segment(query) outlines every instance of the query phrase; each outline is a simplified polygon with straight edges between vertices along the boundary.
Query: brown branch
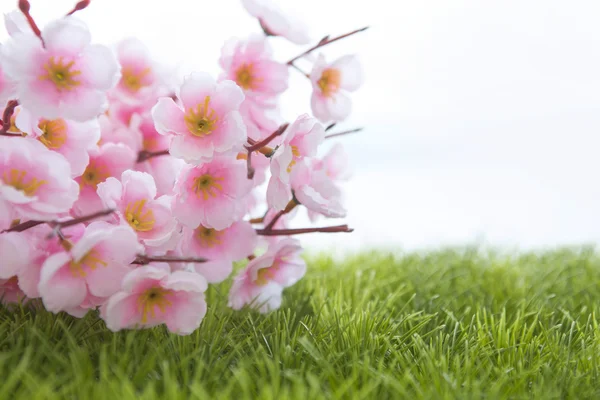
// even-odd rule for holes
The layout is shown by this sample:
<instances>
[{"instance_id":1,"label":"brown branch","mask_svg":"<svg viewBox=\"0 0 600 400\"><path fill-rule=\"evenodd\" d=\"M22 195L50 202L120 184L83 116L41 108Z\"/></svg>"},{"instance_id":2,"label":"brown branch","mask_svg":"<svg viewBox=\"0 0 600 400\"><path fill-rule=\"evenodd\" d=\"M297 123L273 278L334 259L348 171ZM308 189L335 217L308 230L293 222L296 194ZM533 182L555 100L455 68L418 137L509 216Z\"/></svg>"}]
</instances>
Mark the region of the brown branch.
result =
<instances>
[{"instance_id":1,"label":"brown branch","mask_svg":"<svg viewBox=\"0 0 600 400\"><path fill-rule=\"evenodd\" d=\"M138 163L146 161L151 158L170 154L168 149L154 152L151 152L143 150L138 153L137 163L138 161Z\"/></svg>"},{"instance_id":2,"label":"brown branch","mask_svg":"<svg viewBox=\"0 0 600 400\"><path fill-rule=\"evenodd\" d=\"M305 72L293 63L288 65L290 66L298 71L307 78L311 79L310 78L310 74L309 74Z\"/></svg>"},{"instance_id":3,"label":"brown branch","mask_svg":"<svg viewBox=\"0 0 600 400\"><path fill-rule=\"evenodd\" d=\"M365 128L356 128L354 129L348 130L331 134L325 136L325 139L341 136L358 132L362 131Z\"/></svg>"},{"instance_id":4,"label":"brown branch","mask_svg":"<svg viewBox=\"0 0 600 400\"><path fill-rule=\"evenodd\" d=\"M19 104L18 100L9 100L4 110L2 117L2 125L0 129L0 134L6 136L23 136L20 134L8 133L8 129L9 130L12 124L12 118L15 109Z\"/></svg>"},{"instance_id":5,"label":"brown branch","mask_svg":"<svg viewBox=\"0 0 600 400\"><path fill-rule=\"evenodd\" d=\"M286 65L291 65L297 60L305 56L315 50L334 42L345 38L368 29L368 26L339 36L330 39L329 36L324 37L318 44L314 46L297 56L288 61Z\"/></svg>"},{"instance_id":6,"label":"brown branch","mask_svg":"<svg viewBox=\"0 0 600 400\"><path fill-rule=\"evenodd\" d=\"M255 173L255 169L253 168L251 164L251 160L252 152L248 151L248 153L246 157L247 169L247 179L253 179Z\"/></svg>"},{"instance_id":7,"label":"brown branch","mask_svg":"<svg viewBox=\"0 0 600 400\"><path fill-rule=\"evenodd\" d=\"M204 258L187 257L163 256L156 256L138 255L136 259L131 263L133 264L144 265L148 264L152 262L171 262L194 263L202 263L210 261Z\"/></svg>"},{"instance_id":8,"label":"brown branch","mask_svg":"<svg viewBox=\"0 0 600 400\"><path fill-rule=\"evenodd\" d=\"M6 229L1 232L0 233L11 232L22 232L26 230L45 223L45 221L25 221L27 222L20 223L8 229Z\"/></svg>"},{"instance_id":9,"label":"brown branch","mask_svg":"<svg viewBox=\"0 0 600 400\"><path fill-rule=\"evenodd\" d=\"M293 199L289 201L285 208L277 213L265 227L264 230L267 231L272 230L273 227L280 218L284 215L292 211L299 203L294 197Z\"/></svg>"},{"instance_id":10,"label":"brown branch","mask_svg":"<svg viewBox=\"0 0 600 400\"><path fill-rule=\"evenodd\" d=\"M73 14L78 11L85 9L90 4L90 0L82 0L78 2L70 12L66 14L68 16Z\"/></svg>"},{"instance_id":11,"label":"brown branch","mask_svg":"<svg viewBox=\"0 0 600 400\"><path fill-rule=\"evenodd\" d=\"M256 142L249 147L245 147L249 153L254 151L258 151L270 143L273 139L282 134L283 134L289 125L289 123L284 123L275 131L270 135L264 139L258 142Z\"/></svg>"},{"instance_id":12,"label":"brown branch","mask_svg":"<svg viewBox=\"0 0 600 400\"><path fill-rule=\"evenodd\" d=\"M318 232L329 233L346 232L348 233L354 231L346 225L339 225L337 226L326 227L312 228L288 229L272 230L260 229L255 230L258 235L269 236L298 235L296 234L314 233Z\"/></svg>"},{"instance_id":13,"label":"brown branch","mask_svg":"<svg viewBox=\"0 0 600 400\"><path fill-rule=\"evenodd\" d=\"M112 214L116 210L112 209L107 209L87 215L69 220L65 221L27 221L18 224L12 227L1 232L0 233L9 232L21 232L39 225L46 223L54 229L54 233L49 236L54 236L60 229L71 226L81 223L89 221L100 217Z\"/></svg>"}]
</instances>

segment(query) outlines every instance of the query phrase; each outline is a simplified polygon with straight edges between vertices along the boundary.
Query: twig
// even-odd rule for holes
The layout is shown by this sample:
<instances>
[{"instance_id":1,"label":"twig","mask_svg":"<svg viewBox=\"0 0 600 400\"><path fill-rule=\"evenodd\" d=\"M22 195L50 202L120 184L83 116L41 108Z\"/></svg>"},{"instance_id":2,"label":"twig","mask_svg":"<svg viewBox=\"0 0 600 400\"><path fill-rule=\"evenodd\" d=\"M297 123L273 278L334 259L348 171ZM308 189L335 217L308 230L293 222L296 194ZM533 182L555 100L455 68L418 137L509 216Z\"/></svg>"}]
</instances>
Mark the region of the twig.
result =
<instances>
[{"instance_id":1,"label":"twig","mask_svg":"<svg viewBox=\"0 0 600 400\"><path fill-rule=\"evenodd\" d=\"M325 135L325 139L327 139L340 136L358 132L362 131L365 128L356 128L350 130L339 132L327 135L326 137Z\"/></svg>"},{"instance_id":2,"label":"twig","mask_svg":"<svg viewBox=\"0 0 600 400\"><path fill-rule=\"evenodd\" d=\"M245 147L249 153L254 151L258 151L270 143L273 139L282 134L283 134L289 125L289 123L284 123L275 131L270 135L264 139L258 142L256 142L249 147Z\"/></svg>"},{"instance_id":3,"label":"twig","mask_svg":"<svg viewBox=\"0 0 600 400\"><path fill-rule=\"evenodd\" d=\"M15 109L19 104L18 100L9 100L4 110L2 117L2 125L0 129L0 135L9 136L22 136L21 134L9 133L8 132L12 124L12 117Z\"/></svg>"},{"instance_id":4,"label":"twig","mask_svg":"<svg viewBox=\"0 0 600 400\"><path fill-rule=\"evenodd\" d=\"M168 149L154 152L151 152L143 150L138 153L137 163L143 162L151 158L170 154Z\"/></svg>"},{"instance_id":5,"label":"twig","mask_svg":"<svg viewBox=\"0 0 600 400\"><path fill-rule=\"evenodd\" d=\"M54 236L60 229L71 226L81 223L89 221L100 217L112 214L116 210L112 209L107 209L88 215L65 221L37 221L33 220L20 223L12 227L1 232L1 233L8 232L22 232L26 230L45 223L52 227L54 230L53 234L50 236Z\"/></svg>"},{"instance_id":6,"label":"twig","mask_svg":"<svg viewBox=\"0 0 600 400\"><path fill-rule=\"evenodd\" d=\"M131 263L133 264L144 265L148 264L152 262L171 262L194 263L202 263L210 261L204 258L186 257L162 256L156 256L138 255L136 259Z\"/></svg>"},{"instance_id":7,"label":"twig","mask_svg":"<svg viewBox=\"0 0 600 400\"><path fill-rule=\"evenodd\" d=\"M338 226L311 228L289 229L272 230L260 229L255 230L258 235L269 236L295 235L300 234L321 232L326 233L331 233L344 232L348 233L354 231L346 225L340 225Z\"/></svg>"},{"instance_id":8,"label":"twig","mask_svg":"<svg viewBox=\"0 0 600 400\"><path fill-rule=\"evenodd\" d=\"M297 56L293 58L286 63L291 66L295 61L305 56L315 50L322 47L334 42L345 38L368 29L368 26L339 36L330 39L329 36L324 37L318 44L314 46Z\"/></svg>"},{"instance_id":9,"label":"twig","mask_svg":"<svg viewBox=\"0 0 600 400\"><path fill-rule=\"evenodd\" d=\"M30 4L28 0L18 0L18 6L20 10L26 18L29 25L36 36L38 36L42 43L42 46L45 47L45 44L41 34L41 32L37 25L30 14Z\"/></svg>"},{"instance_id":10,"label":"twig","mask_svg":"<svg viewBox=\"0 0 600 400\"><path fill-rule=\"evenodd\" d=\"M277 213L265 227L264 230L267 231L272 230L273 227L280 218L284 215L292 211L299 203L294 197L293 199L289 201L285 208Z\"/></svg>"}]
</instances>

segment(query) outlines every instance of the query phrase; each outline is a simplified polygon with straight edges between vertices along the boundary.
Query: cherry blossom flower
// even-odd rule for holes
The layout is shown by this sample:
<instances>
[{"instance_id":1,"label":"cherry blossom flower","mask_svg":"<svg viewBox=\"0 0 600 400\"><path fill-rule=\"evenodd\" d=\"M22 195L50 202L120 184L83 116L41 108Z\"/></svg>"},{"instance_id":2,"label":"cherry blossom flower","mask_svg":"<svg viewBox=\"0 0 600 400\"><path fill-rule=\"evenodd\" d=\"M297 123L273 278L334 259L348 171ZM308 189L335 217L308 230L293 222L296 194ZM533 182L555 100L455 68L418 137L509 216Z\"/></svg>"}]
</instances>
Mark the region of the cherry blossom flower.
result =
<instances>
[{"instance_id":1,"label":"cherry blossom flower","mask_svg":"<svg viewBox=\"0 0 600 400\"><path fill-rule=\"evenodd\" d=\"M246 129L239 112L239 108L244 99L244 94L234 82L227 80L217 83L208 74L200 73L194 73L185 80L181 87L180 96L183 106L183 110L170 98L161 98L152 110L152 114L157 132L164 134L175 133L170 146L170 154L191 163L209 162L216 155L228 154L233 151L240 150L242 145L246 140Z\"/></svg>"},{"instance_id":2,"label":"cherry blossom flower","mask_svg":"<svg viewBox=\"0 0 600 400\"><path fill-rule=\"evenodd\" d=\"M119 66L115 56L107 47L99 45L91 45L91 36L85 24L76 18L68 16L52 22L42 31L43 42L31 32L16 32L3 47L5 73L17 83L17 95L21 104L44 118L66 118L78 121L85 121L93 118L103 112L107 105L106 91L113 87L119 79Z\"/></svg>"},{"instance_id":3,"label":"cherry blossom flower","mask_svg":"<svg viewBox=\"0 0 600 400\"><path fill-rule=\"evenodd\" d=\"M0 110L3 110L7 102L12 99L16 97L16 90L17 86L15 81L12 80L4 73L2 63L3 65L3 57L1 52L2 48L0 44Z\"/></svg>"},{"instance_id":4,"label":"cherry blossom flower","mask_svg":"<svg viewBox=\"0 0 600 400\"><path fill-rule=\"evenodd\" d=\"M4 233L0 233L0 253L2 256L2 260L0 263L0 279L8 279L14 276L16 276L19 271L31 263L31 254L34 249L30 245L25 234L18 232L6 232Z\"/></svg>"},{"instance_id":5,"label":"cherry blossom flower","mask_svg":"<svg viewBox=\"0 0 600 400\"><path fill-rule=\"evenodd\" d=\"M277 36L281 36L298 45L307 44L310 40L306 26L301 22L288 15L284 14L276 5L272 0L242 0L243 5L249 14L258 19L265 32L270 35Z\"/></svg>"},{"instance_id":6,"label":"cherry blossom flower","mask_svg":"<svg viewBox=\"0 0 600 400\"><path fill-rule=\"evenodd\" d=\"M153 94L157 80L156 69L146 46L138 38L127 38L118 43L117 48L117 54L118 60L121 66L121 78L117 86L120 93L125 95L125 98L141 98Z\"/></svg>"},{"instance_id":7,"label":"cherry blossom flower","mask_svg":"<svg viewBox=\"0 0 600 400\"><path fill-rule=\"evenodd\" d=\"M174 191L175 195L174 203L172 207L174 216L183 224L191 228L195 228L201 225L219 230L227 228L245 213L243 198L248 194L252 187L251 181L247 180L247 175L245 162L225 157L219 157L208 163L197 166L187 166L183 168L176 182Z\"/></svg>"},{"instance_id":8,"label":"cherry blossom flower","mask_svg":"<svg viewBox=\"0 0 600 400\"><path fill-rule=\"evenodd\" d=\"M252 260L235 278L229 294L229 306L236 310L241 308L245 305L251 305L258 308L262 312L267 312L279 307L281 303L281 296L283 288L291 286L304 276L306 269L306 264L300 256L302 249L296 239L286 238L272 245L266 253Z\"/></svg>"},{"instance_id":9,"label":"cherry blossom flower","mask_svg":"<svg viewBox=\"0 0 600 400\"><path fill-rule=\"evenodd\" d=\"M272 59L272 50L265 38L254 34L244 42L234 38L226 42L222 49L219 62L224 71L221 78L234 81L244 92L247 98L251 100L256 97L268 98L277 96L285 91L288 86L289 67Z\"/></svg>"},{"instance_id":10,"label":"cherry blossom flower","mask_svg":"<svg viewBox=\"0 0 600 400\"><path fill-rule=\"evenodd\" d=\"M295 172L292 176L291 183L295 198L304 206L310 210L331 218L340 218L346 216L346 212L341 202L341 191L334 183L332 179L328 177L324 171L315 171L308 167L305 163L301 163L296 167Z\"/></svg>"},{"instance_id":11,"label":"cherry blossom flower","mask_svg":"<svg viewBox=\"0 0 600 400\"><path fill-rule=\"evenodd\" d=\"M297 118L296 121L287 128L284 134L283 144L279 146L271 159L271 178L268 185L267 192L267 200L269 205L277 210L283 210L292 197L290 180L290 176L295 165L303 160L307 157L315 156L319 145L323 140L325 136L325 131L322 125L313 118L305 114Z\"/></svg>"},{"instance_id":12,"label":"cherry blossom flower","mask_svg":"<svg viewBox=\"0 0 600 400\"><path fill-rule=\"evenodd\" d=\"M237 221L229 227L222 230L218 230L200 225L195 229L185 228L182 240L182 253L190 256L203 257L211 261L210 262L200 263L195 263L191 265L194 270L202 275L211 283L220 282L230 275L232 268L232 262L241 260L252 254L257 242L257 236L255 231L249 223L244 221Z\"/></svg>"},{"instance_id":13,"label":"cherry blossom flower","mask_svg":"<svg viewBox=\"0 0 600 400\"><path fill-rule=\"evenodd\" d=\"M69 242L65 245L68 250L54 254L47 258L41 269L41 275L39 290L46 309L53 312L57 312L76 308L80 306L89 294L99 297L108 297L120 290L120 284L123 277L132 269L130 264L143 249L137 240L136 234L130 227L123 225L115 226L103 221L95 221L90 224L81 238L74 245Z\"/></svg>"},{"instance_id":14,"label":"cherry blossom flower","mask_svg":"<svg viewBox=\"0 0 600 400\"><path fill-rule=\"evenodd\" d=\"M327 64L324 57L321 54L314 65L310 75L313 87L313 91L311 99L311 106L314 116L323 122L336 121L342 121L347 118L351 111L351 101L347 93L357 90L363 84L363 75L361 67L357 57L353 55L348 55L341 57L332 63Z\"/></svg>"},{"instance_id":15,"label":"cherry blossom flower","mask_svg":"<svg viewBox=\"0 0 600 400\"><path fill-rule=\"evenodd\" d=\"M147 173L128 170L122 173L120 181L113 177L109 177L106 181L98 185L97 193L103 202L105 208L115 209L121 222L131 226L143 244L149 247L157 247L165 245L170 239L177 225L177 221L173 218L170 207L171 199L168 195L155 199L157 192L153 177Z\"/></svg>"},{"instance_id":16,"label":"cherry blossom flower","mask_svg":"<svg viewBox=\"0 0 600 400\"><path fill-rule=\"evenodd\" d=\"M185 271L170 272L168 265L164 264L154 264L135 269L125 276L122 285L122 289L108 300L102 312L108 328L113 331L130 328L149 327L156 326L164 323L171 332L182 335L189 334L198 328L206 313L207 308L204 293L207 288L207 283L201 275Z\"/></svg>"},{"instance_id":17,"label":"cherry blossom flower","mask_svg":"<svg viewBox=\"0 0 600 400\"><path fill-rule=\"evenodd\" d=\"M71 177L71 169L69 164L63 156L48 149L40 142L31 138L11 137L0 137L0 198L11 204L19 216L24 218L42 220L50 220L68 212L77 198L79 190L77 183Z\"/></svg>"},{"instance_id":18,"label":"cherry blossom flower","mask_svg":"<svg viewBox=\"0 0 600 400\"><path fill-rule=\"evenodd\" d=\"M88 214L103 209L102 202L97 193L97 189L98 185L110 177L120 177L124 171L134 166L137 155L130 148L122 144L107 143L103 145L96 151L90 153L90 161L83 174L76 179L80 187L80 195L75 205L76 214Z\"/></svg>"},{"instance_id":19,"label":"cherry blossom flower","mask_svg":"<svg viewBox=\"0 0 600 400\"><path fill-rule=\"evenodd\" d=\"M21 107L16 119L16 125L19 130L37 139L49 149L63 155L69 163L71 167L71 177L79 177L85 170L89 162L89 152L98 149L97 144L100 138L100 127L96 119L84 122L78 122L61 118L49 119L35 117L26 109Z\"/></svg>"}]
</instances>

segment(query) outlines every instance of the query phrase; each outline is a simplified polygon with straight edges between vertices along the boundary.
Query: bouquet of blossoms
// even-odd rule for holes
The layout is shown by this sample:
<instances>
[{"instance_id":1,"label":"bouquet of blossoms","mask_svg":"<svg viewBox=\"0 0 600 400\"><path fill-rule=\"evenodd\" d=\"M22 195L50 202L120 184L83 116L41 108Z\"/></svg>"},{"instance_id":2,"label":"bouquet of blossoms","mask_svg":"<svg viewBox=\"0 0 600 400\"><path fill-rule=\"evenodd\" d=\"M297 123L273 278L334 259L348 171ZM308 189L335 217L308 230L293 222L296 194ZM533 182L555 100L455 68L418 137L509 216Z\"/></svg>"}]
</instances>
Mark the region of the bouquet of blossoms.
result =
<instances>
[{"instance_id":1,"label":"bouquet of blossoms","mask_svg":"<svg viewBox=\"0 0 600 400\"><path fill-rule=\"evenodd\" d=\"M249 260L235 276L229 294L229 306L236 310L248 305L264 312L280 307L283 289L296 283L305 273L306 265L301 256L302 249L294 235L313 232L350 232L347 225L291 229L286 225L299 208L305 208L312 222L319 216L338 218L345 216L339 185L347 176L347 161L339 143L319 159L318 148L327 138L357 130L327 133L351 111L350 93L360 87L363 78L358 60L351 54L328 63L322 55L313 58L313 51L365 29L322 40L292 60L280 63L273 58L269 42L279 36L301 46L309 41L303 25L264 0L243 0L243 6L260 23L263 33L225 42L219 62L223 73L216 78L200 71L185 77L180 85L173 85L173 74L152 58L147 48L138 39L128 38L111 48L94 43L86 25L72 14L89 6L89 0L79 1L71 11L40 29L31 14L28 0L20 0L16 10L4 16L10 38L0 46L0 226L0 302L6 306L35 299L51 312L63 312L79 317L96 308L109 329L142 328L165 324L172 333L189 334L198 328L206 312L206 285L222 282L232 274L234 261ZM306 77L313 88L311 103L313 116L300 114L295 121L283 121L278 113L278 97L288 89L288 75L293 67ZM300 58L313 62L311 73L305 73L295 64Z\"/></svg>"}]
</instances>

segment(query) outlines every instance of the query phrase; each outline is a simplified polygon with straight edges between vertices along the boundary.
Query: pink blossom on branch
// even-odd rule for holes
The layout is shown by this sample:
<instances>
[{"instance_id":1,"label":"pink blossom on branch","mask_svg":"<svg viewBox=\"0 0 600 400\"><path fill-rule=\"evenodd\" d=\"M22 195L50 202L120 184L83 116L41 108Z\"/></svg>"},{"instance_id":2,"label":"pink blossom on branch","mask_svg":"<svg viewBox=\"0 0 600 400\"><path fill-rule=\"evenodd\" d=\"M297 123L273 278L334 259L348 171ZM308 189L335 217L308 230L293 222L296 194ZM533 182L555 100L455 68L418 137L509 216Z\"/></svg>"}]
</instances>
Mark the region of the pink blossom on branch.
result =
<instances>
[{"instance_id":1,"label":"pink blossom on branch","mask_svg":"<svg viewBox=\"0 0 600 400\"><path fill-rule=\"evenodd\" d=\"M229 294L229 306L237 310L246 305L251 305L259 308L261 312L267 312L280 307L282 289L291 286L304 276L306 269L306 262L300 257L302 250L297 240L288 238L271 245L266 253L252 260L248 264L235 278Z\"/></svg>"},{"instance_id":2,"label":"pink blossom on branch","mask_svg":"<svg viewBox=\"0 0 600 400\"><path fill-rule=\"evenodd\" d=\"M2 48L4 72L17 83L17 95L21 104L44 118L66 118L78 121L84 121L94 118L104 111L107 105L106 91L116 84L120 76L118 63L113 53L105 46L91 44L91 35L84 23L73 17L64 17L49 24L41 33L44 44L32 31L15 33Z\"/></svg>"},{"instance_id":3,"label":"pink blossom on branch","mask_svg":"<svg viewBox=\"0 0 600 400\"><path fill-rule=\"evenodd\" d=\"M183 224L194 229L200 225L219 230L229 227L245 213L244 200L252 188L251 182L247 178L246 165L243 161L227 157L219 157L208 163L197 166L186 165L180 173L174 188L175 196L172 208L174 216Z\"/></svg>"},{"instance_id":4,"label":"pink blossom on branch","mask_svg":"<svg viewBox=\"0 0 600 400\"><path fill-rule=\"evenodd\" d=\"M357 57L353 55L344 56L329 64L325 60L324 56L321 54L315 63L309 77L313 86L313 93L311 99L311 106L314 116L323 122L337 122L345 120L350 113L352 107L348 92L356 91L363 84L363 76L362 69Z\"/></svg>"},{"instance_id":5,"label":"pink blossom on branch","mask_svg":"<svg viewBox=\"0 0 600 400\"><path fill-rule=\"evenodd\" d=\"M170 154L191 163L209 162L215 156L229 154L233 151L241 150L242 145L246 140L246 129L239 112L240 106L244 99L244 95L240 88L233 82L228 80L217 83L210 75L203 73L195 73L186 78L181 87L179 96L181 99L183 108L177 105L172 98L162 97L152 110L152 114L157 132L164 135L174 134L170 147Z\"/></svg>"},{"instance_id":6,"label":"pink blossom on branch","mask_svg":"<svg viewBox=\"0 0 600 400\"><path fill-rule=\"evenodd\" d=\"M137 240L135 233L130 227L122 225L116 226L100 221L90 223L83 235L76 243L66 245L67 250L48 257L42 267L39 290L46 309L53 312L66 311L79 307L86 299L90 295L103 298L109 297L120 289L121 279L133 268L129 265L143 249Z\"/></svg>"},{"instance_id":7,"label":"pink blossom on branch","mask_svg":"<svg viewBox=\"0 0 600 400\"><path fill-rule=\"evenodd\" d=\"M200 274L183 271L170 272L168 265L164 264L152 264L147 266L137 268L126 275L123 281L121 290L112 296L103 307L102 312L108 328L114 331L131 328L153 327L164 323L171 332L182 335L188 335L198 328L207 310L204 293L207 288L207 284Z\"/></svg>"},{"instance_id":8,"label":"pink blossom on branch","mask_svg":"<svg viewBox=\"0 0 600 400\"><path fill-rule=\"evenodd\" d=\"M272 0L242 0L242 3L248 13L258 19L265 33L274 36L281 36L298 45L307 44L310 40L306 25L291 16L283 13Z\"/></svg>"},{"instance_id":9,"label":"pink blossom on branch","mask_svg":"<svg viewBox=\"0 0 600 400\"><path fill-rule=\"evenodd\" d=\"M224 71L220 79L228 79L234 81L242 89L249 100L271 98L279 95L288 88L288 81L289 69L287 65L272 60L272 51L265 37L254 35L243 41L233 38L226 42L222 49L219 63Z\"/></svg>"},{"instance_id":10,"label":"pink blossom on branch","mask_svg":"<svg viewBox=\"0 0 600 400\"><path fill-rule=\"evenodd\" d=\"M109 177L106 181L98 185L97 192L105 208L115 209L121 222L130 226L136 233L140 242L149 247L161 247L168 243L177 225L171 213L171 199L168 195L156 198L157 191L153 177L146 173L128 170L120 176L120 181L113 177Z\"/></svg>"},{"instance_id":11,"label":"pink blossom on branch","mask_svg":"<svg viewBox=\"0 0 600 400\"><path fill-rule=\"evenodd\" d=\"M63 156L50 150L37 140L21 137L0 137L0 198L12 206L17 214L22 218L44 220L51 220L68 213L77 198L79 190L77 183L71 177L71 169L69 164Z\"/></svg>"}]
</instances>

